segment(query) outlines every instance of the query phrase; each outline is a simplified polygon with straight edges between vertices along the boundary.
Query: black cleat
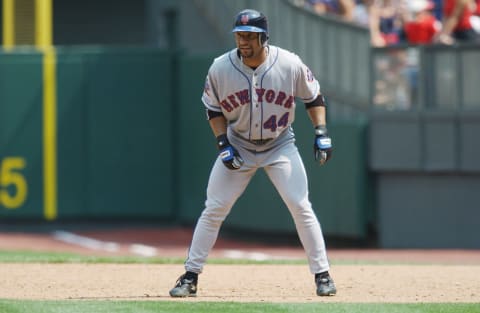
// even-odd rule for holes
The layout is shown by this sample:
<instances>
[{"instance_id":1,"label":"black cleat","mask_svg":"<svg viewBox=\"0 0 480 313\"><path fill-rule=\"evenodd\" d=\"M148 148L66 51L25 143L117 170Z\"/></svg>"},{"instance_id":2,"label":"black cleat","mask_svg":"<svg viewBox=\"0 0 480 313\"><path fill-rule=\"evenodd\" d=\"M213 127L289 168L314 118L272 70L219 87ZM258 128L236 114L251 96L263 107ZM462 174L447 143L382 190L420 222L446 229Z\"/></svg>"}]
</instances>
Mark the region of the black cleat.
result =
<instances>
[{"instance_id":1,"label":"black cleat","mask_svg":"<svg viewBox=\"0 0 480 313\"><path fill-rule=\"evenodd\" d=\"M324 273L318 274L315 275L315 281L317 288L316 292L318 296L328 296L335 295L337 291L333 280L330 276L328 272Z\"/></svg>"},{"instance_id":2,"label":"black cleat","mask_svg":"<svg viewBox=\"0 0 480 313\"><path fill-rule=\"evenodd\" d=\"M193 279L189 279L185 278L185 275L181 275L178 279L173 289L171 289L169 293L171 297L196 297L197 287L197 280Z\"/></svg>"}]
</instances>

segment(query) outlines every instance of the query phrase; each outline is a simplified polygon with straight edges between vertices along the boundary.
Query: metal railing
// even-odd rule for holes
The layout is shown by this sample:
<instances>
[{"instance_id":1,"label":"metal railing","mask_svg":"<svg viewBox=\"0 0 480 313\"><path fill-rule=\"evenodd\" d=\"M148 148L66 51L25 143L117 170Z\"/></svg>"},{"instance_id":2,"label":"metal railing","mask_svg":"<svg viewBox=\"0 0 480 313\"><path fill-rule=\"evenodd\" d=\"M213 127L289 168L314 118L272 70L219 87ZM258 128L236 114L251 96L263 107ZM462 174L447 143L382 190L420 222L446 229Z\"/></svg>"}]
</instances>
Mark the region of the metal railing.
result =
<instances>
[{"instance_id":1,"label":"metal railing","mask_svg":"<svg viewBox=\"0 0 480 313\"><path fill-rule=\"evenodd\" d=\"M425 46L404 46L372 49L372 108L376 110L399 111L419 111L423 110L450 111L480 110L480 45L468 44L463 44L452 46L429 45Z\"/></svg>"}]
</instances>

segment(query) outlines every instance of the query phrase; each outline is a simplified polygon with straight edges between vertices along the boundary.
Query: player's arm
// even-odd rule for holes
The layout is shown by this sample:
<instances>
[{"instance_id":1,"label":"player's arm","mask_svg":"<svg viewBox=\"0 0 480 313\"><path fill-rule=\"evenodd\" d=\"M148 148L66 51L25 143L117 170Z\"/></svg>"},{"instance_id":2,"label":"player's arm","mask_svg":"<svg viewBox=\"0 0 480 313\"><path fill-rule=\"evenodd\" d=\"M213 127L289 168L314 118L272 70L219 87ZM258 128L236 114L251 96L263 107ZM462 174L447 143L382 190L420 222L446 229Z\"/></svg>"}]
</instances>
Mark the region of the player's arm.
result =
<instances>
[{"instance_id":1,"label":"player's arm","mask_svg":"<svg viewBox=\"0 0 480 313\"><path fill-rule=\"evenodd\" d=\"M311 120L313 125L315 128L314 153L315 159L322 165L326 162L331 158L333 148L332 147L331 139L328 135L326 124L326 103L325 98L320 94L315 100L309 103L305 103L308 115Z\"/></svg>"},{"instance_id":2,"label":"player's arm","mask_svg":"<svg viewBox=\"0 0 480 313\"><path fill-rule=\"evenodd\" d=\"M216 112L207 110L207 117L211 128L217 140L217 147L220 151L219 155L223 163L228 169L235 170L239 169L243 165L244 161L241 157L238 152L229 142L227 136L227 120L221 112Z\"/></svg>"},{"instance_id":3,"label":"player's arm","mask_svg":"<svg viewBox=\"0 0 480 313\"><path fill-rule=\"evenodd\" d=\"M321 125L326 127L326 102L325 98L321 95L318 95L316 99L313 101L305 104L307 111L307 113L314 127L320 126Z\"/></svg>"},{"instance_id":4,"label":"player's arm","mask_svg":"<svg viewBox=\"0 0 480 313\"><path fill-rule=\"evenodd\" d=\"M316 127L320 125L322 125L326 127L326 110L325 106L317 106L309 108L308 107L307 112L309 117L312 122L313 126Z\"/></svg>"},{"instance_id":5,"label":"player's arm","mask_svg":"<svg viewBox=\"0 0 480 313\"><path fill-rule=\"evenodd\" d=\"M221 114L219 113L218 115L212 114L216 116L209 118L209 123L212 130L213 134L217 137L223 134L226 134L227 130L227 121L225 117Z\"/></svg>"}]
</instances>

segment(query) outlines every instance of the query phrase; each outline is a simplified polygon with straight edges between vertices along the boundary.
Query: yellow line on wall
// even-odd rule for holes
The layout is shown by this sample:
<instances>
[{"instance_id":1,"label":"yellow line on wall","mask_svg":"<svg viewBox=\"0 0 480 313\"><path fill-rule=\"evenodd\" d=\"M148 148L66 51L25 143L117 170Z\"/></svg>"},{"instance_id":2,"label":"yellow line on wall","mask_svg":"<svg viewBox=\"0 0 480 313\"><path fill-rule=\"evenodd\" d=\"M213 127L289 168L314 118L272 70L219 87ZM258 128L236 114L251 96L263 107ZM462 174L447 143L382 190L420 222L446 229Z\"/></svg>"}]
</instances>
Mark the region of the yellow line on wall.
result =
<instances>
[{"instance_id":1,"label":"yellow line on wall","mask_svg":"<svg viewBox=\"0 0 480 313\"><path fill-rule=\"evenodd\" d=\"M43 145L44 149L43 153L44 163L44 217L48 220L54 220L57 216L57 141L56 90L56 59L55 48L44 48L43 65Z\"/></svg>"},{"instance_id":2,"label":"yellow line on wall","mask_svg":"<svg viewBox=\"0 0 480 313\"><path fill-rule=\"evenodd\" d=\"M3 0L3 8L2 6L3 12L3 47L8 50L14 47L15 43L15 11L14 0Z\"/></svg>"}]
</instances>

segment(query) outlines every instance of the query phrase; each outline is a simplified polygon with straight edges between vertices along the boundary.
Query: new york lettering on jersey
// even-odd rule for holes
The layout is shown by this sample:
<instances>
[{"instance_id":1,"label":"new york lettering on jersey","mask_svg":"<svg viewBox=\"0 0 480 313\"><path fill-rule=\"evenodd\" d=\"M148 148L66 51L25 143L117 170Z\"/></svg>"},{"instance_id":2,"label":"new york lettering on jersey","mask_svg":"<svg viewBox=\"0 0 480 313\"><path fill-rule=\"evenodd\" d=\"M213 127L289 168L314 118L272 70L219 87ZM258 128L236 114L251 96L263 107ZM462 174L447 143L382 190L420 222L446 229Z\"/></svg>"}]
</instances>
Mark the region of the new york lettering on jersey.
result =
<instances>
[{"instance_id":1,"label":"new york lettering on jersey","mask_svg":"<svg viewBox=\"0 0 480 313\"><path fill-rule=\"evenodd\" d=\"M287 93L283 91L276 91L272 89L256 88L254 90L257 97L257 102L264 102L281 106L285 108L290 109L294 102L294 97L291 95L287 95ZM227 98L221 101L220 104L225 111L231 112L235 109L246 104L250 104L250 94L247 88L227 96Z\"/></svg>"}]
</instances>

